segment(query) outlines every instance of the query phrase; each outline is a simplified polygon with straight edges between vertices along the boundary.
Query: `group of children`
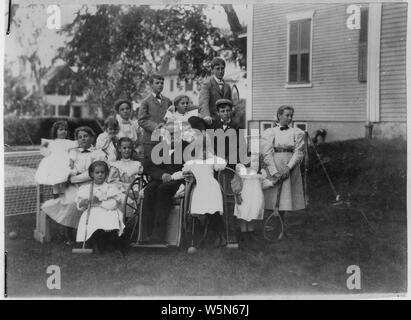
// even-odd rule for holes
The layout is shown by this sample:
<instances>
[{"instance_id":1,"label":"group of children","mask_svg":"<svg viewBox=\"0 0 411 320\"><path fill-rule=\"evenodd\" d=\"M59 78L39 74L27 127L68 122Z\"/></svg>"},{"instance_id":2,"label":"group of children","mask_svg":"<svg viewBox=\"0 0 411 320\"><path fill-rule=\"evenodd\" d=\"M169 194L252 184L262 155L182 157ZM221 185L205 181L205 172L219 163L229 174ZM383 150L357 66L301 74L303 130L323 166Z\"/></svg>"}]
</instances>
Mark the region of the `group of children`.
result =
<instances>
[{"instance_id":1,"label":"group of children","mask_svg":"<svg viewBox=\"0 0 411 320\"><path fill-rule=\"evenodd\" d=\"M142 174L142 166L136 155L140 147L138 138L140 134L138 125L131 117L131 104L127 101L121 101L116 104L117 117L108 117L104 123L104 132L97 137L95 148L92 144L95 134L91 128L85 126L77 128L74 133L74 141L68 139L68 123L64 120L56 121L51 128L51 140L42 139L40 151L45 156L41 162L35 175L36 182L40 184L51 185L53 190L53 198L43 203L42 210L52 219L66 228L66 242L69 246L76 240L77 242L86 241L92 236L92 244L96 250L103 251L105 247L103 244L107 237L112 237L114 230L118 236L122 235L124 227L121 208L128 186L137 176ZM87 223L87 237L85 237L86 219ZM92 194L89 193L92 184ZM101 230L108 231L101 234Z\"/></svg>"},{"instance_id":2,"label":"group of children","mask_svg":"<svg viewBox=\"0 0 411 320\"><path fill-rule=\"evenodd\" d=\"M66 227L67 244L73 244L74 232L77 228L75 239L78 243L91 239L93 247L100 252L104 250L107 241L118 241L124 229L122 206L128 186L135 178L143 173L143 165L139 160L143 157L150 158L152 146L150 134L157 128L173 133L164 137L172 137L168 143L172 144L177 139L184 139L200 146L201 152L197 152L192 160L187 161L181 169L171 175L162 176L159 183L183 180L188 171L195 177L196 183L191 200L191 214L199 216L207 214L219 217L223 214L223 197L214 172L222 170L228 166L228 155L216 155L216 150L210 149L209 137L204 129L209 128L226 130L234 128L238 131L231 120L232 104L230 100L224 98L216 101L213 112L208 111L200 117L198 110L190 108L191 102L187 95L177 96L171 106L169 100L161 96L162 86L161 78L153 78L152 85L153 93L142 103L138 122L132 118L132 104L126 100L118 101L114 106L117 116L105 119L104 130L97 138L93 148L94 132L90 127L78 127L74 133L75 141L68 140L68 123L64 121L56 121L52 127L50 140L42 139L41 152L45 157L41 162L35 177L39 184L52 185L54 197L42 204L42 210L55 221ZM240 223L240 231L244 234L254 232L254 221L263 219L264 209L273 209L278 193L276 187L278 181L283 181L280 206L281 213L291 210L298 210L304 207L301 176L297 168L303 156L303 131L290 127L294 109L288 106L282 106L278 112L279 126L265 131L262 135L261 146L261 154L251 154L251 164L247 167L237 162L234 168L241 180L241 186L238 190L233 213ZM221 76L221 65L217 64L214 76ZM228 90L223 85L219 88L221 96ZM214 87L220 81L216 77ZM214 85L210 81L210 89ZM263 189L269 189L268 193Z\"/></svg>"}]
</instances>

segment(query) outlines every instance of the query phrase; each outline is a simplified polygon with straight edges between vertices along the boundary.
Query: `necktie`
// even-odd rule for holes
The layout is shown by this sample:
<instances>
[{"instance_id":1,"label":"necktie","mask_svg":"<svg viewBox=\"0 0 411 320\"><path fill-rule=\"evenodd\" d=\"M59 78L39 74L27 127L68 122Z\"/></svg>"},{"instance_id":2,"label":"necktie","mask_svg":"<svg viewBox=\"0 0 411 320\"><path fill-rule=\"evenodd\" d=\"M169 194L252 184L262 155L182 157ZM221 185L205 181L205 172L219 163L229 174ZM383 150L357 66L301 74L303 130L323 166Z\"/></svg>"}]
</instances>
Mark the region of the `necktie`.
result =
<instances>
[{"instance_id":1,"label":"necktie","mask_svg":"<svg viewBox=\"0 0 411 320\"><path fill-rule=\"evenodd\" d=\"M289 126L282 126L284 127L280 127L280 131L287 130L289 129Z\"/></svg>"},{"instance_id":2,"label":"necktie","mask_svg":"<svg viewBox=\"0 0 411 320\"><path fill-rule=\"evenodd\" d=\"M224 86L224 82L220 81L219 83L218 81L218 85L221 91L223 91Z\"/></svg>"},{"instance_id":3,"label":"necktie","mask_svg":"<svg viewBox=\"0 0 411 320\"><path fill-rule=\"evenodd\" d=\"M156 95L156 99L161 100L161 96L162 95L158 94Z\"/></svg>"},{"instance_id":4,"label":"necktie","mask_svg":"<svg viewBox=\"0 0 411 320\"><path fill-rule=\"evenodd\" d=\"M90 153L91 151L87 149L85 149L80 152L82 153Z\"/></svg>"}]
</instances>

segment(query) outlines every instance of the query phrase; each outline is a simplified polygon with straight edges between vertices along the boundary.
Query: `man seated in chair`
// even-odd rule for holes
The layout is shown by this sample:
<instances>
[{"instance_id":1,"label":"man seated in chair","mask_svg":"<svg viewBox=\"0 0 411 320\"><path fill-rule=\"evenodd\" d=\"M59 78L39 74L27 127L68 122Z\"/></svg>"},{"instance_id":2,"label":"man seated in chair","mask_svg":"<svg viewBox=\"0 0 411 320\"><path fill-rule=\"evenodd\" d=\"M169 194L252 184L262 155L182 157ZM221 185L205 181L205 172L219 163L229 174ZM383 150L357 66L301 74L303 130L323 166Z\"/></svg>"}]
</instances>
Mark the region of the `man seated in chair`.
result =
<instances>
[{"instance_id":1,"label":"man seated in chair","mask_svg":"<svg viewBox=\"0 0 411 320\"><path fill-rule=\"evenodd\" d=\"M154 163L155 156L147 157L144 161L144 172L152 179L144 189L144 197L142 209L143 225L143 229L142 242L149 244L166 244L165 238L168 216L174 203L174 198L181 185L184 183L184 179L176 179L172 174L182 170L183 166L182 161L174 161L174 153L171 149L171 162L165 161L159 164ZM157 152L155 147L152 152ZM163 152L168 152L165 148Z\"/></svg>"}]
</instances>

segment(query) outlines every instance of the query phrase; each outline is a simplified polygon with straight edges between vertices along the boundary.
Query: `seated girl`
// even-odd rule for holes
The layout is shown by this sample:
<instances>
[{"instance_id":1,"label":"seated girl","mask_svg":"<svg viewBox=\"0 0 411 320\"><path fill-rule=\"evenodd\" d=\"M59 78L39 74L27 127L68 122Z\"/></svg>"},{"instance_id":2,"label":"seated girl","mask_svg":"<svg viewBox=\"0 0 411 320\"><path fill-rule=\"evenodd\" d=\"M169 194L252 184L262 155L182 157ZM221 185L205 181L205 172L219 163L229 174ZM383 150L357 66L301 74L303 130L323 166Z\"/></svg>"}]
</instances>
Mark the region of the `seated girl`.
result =
<instances>
[{"instance_id":1,"label":"seated girl","mask_svg":"<svg viewBox=\"0 0 411 320\"><path fill-rule=\"evenodd\" d=\"M135 178L143 173L143 168L141 162L133 160L133 142L130 138L126 137L121 137L118 142L118 147L120 159L110 164L110 172L108 182L118 182L123 192L126 192L129 186L135 179Z\"/></svg>"},{"instance_id":2,"label":"seated girl","mask_svg":"<svg viewBox=\"0 0 411 320\"><path fill-rule=\"evenodd\" d=\"M69 156L73 166L73 168L68 179L68 186L60 196L59 198L46 201L42 206L42 210L51 218L56 222L66 227L66 244L71 245L74 239L73 230L77 228L80 216L80 213L76 207L75 198L79 187L84 184L89 182L90 178L88 174L88 168L94 160L105 160L105 154L100 150L98 150L91 145L95 134L91 128L84 126L76 129L74 135L78 143L78 147L71 150Z\"/></svg>"},{"instance_id":3,"label":"seated girl","mask_svg":"<svg viewBox=\"0 0 411 320\"><path fill-rule=\"evenodd\" d=\"M109 168L106 162L102 161L95 161L89 166L88 173L93 182L81 186L78 191L76 199L77 208L83 212L80 219L78 227L76 241L79 242L86 241L91 238L93 247L98 253L103 253L108 242L112 242L118 249L122 250L120 238L123 232L124 227L123 220L123 214L119 209L123 196L121 191L116 184L107 183L106 179L109 173ZM89 205L92 205L87 219ZM90 196L91 188L93 192Z\"/></svg>"},{"instance_id":4,"label":"seated girl","mask_svg":"<svg viewBox=\"0 0 411 320\"><path fill-rule=\"evenodd\" d=\"M177 172L172 175L172 180L179 180L189 172L193 174L196 182L192 195L190 213L191 215L200 216L208 215L212 216L211 222L213 226L213 230L218 234L221 243L222 238L223 224L221 217L223 213L223 199L219 183L214 176L214 171L219 171L224 169L227 164L225 160L214 155L210 148L211 144L207 135L198 135L190 146L194 148L195 153L193 159L186 162L183 167L182 171ZM202 217L200 220L204 220Z\"/></svg>"},{"instance_id":5,"label":"seated girl","mask_svg":"<svg viewBox=\"0 0 411 320\"><path fill-rule=\"evenodd\" d=\"M193 116L198 116L198 109L190 110L189 109L191 103L189 97L186 95L178 95L174 100L173 105L169 107L164 117L166 123L163 130L168 130L171 135L174 142L177 142L183 140L187 140L186 135L190 131L191 127L188 121L189 118Z\"/></svg>"}]
</instances>

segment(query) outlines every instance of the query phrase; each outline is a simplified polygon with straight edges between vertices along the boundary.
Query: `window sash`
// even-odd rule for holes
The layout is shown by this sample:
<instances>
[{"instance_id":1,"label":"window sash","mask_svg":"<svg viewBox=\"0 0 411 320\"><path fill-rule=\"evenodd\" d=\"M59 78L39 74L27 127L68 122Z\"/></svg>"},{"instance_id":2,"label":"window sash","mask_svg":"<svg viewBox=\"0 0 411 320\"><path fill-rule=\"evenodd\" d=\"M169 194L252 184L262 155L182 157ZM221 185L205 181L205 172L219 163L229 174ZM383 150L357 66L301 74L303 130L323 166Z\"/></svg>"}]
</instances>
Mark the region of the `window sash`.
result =
<instances>
[{"instance_id":1,"label":"window sash","mask_svg":"<svg viewBox=\"0 0 411 320\"><path fill-rule=\"evenodd\" d=\"M311 57L311 29L312 19L311 18L307 19L304 19L289 21L289 39L288 58L289 62L288 67L288 83L296 84L297 83L310 83ZM303 55L308 55L307 59L308 63L307 69L305 73L307 79L302 79L302 63ZM305 33L306 37L304 39L303 34ZM307 47L309 48L303 48L302 46ZM309 29L308 34L307 29Z\"/></svg>"}]
</instances>

